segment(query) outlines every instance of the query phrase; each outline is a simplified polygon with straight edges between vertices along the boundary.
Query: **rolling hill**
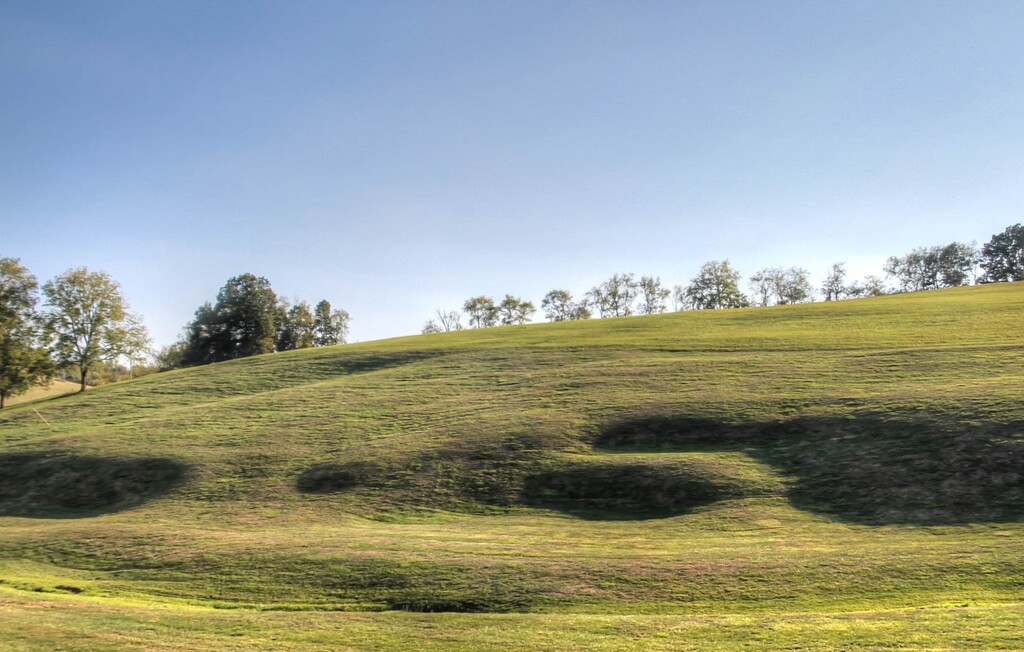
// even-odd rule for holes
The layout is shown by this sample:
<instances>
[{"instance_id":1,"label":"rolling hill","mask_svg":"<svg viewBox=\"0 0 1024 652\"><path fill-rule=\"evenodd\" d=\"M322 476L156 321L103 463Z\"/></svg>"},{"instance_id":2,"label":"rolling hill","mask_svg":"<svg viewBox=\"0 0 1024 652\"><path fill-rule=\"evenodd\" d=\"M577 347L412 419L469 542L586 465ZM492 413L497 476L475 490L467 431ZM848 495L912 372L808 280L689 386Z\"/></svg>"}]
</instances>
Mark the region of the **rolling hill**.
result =
<instances>
[{"instance_id":1,"label":"rolling hill","mask_svg":"<svg viewBox=\"0 0 1024 652\"><path fill-rule=\"evenodd\" d=\"M56 642L68 649L735 649L740 645L860 649L900 642L910 648L1020 648L1017 627L1024 616L1024 282L827 303L493 328L281 353L152 376L0 411L0 617L0 644L19 650Z\"/></svg>"}]
</instances>

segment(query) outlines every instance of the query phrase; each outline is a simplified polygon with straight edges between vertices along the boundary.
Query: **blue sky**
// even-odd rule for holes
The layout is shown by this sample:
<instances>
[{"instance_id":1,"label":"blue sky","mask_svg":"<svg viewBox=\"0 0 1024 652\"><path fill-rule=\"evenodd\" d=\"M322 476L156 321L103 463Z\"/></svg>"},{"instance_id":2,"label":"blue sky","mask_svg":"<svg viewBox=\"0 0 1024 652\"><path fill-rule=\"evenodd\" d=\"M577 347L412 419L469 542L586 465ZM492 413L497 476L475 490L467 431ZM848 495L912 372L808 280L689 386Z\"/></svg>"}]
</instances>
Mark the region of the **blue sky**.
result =
<instances>
[{"instance_id":1,"label":"blue sky","mask_svg":"<svg viewBox=\"0 0 1024 652\"><path fill-rule=\"evenodd\" d=\"M616 272L657 275L668 284L685 284L705 260L728 258L746 276L765 266L804 266L819 280L830 263L844 260L853 274L879 273L885 258L921 246L986 239L1024 217L1024 2L599 2L320 2L297 0L274 2L61 2L0 0L0 256L18 256L42 281L74 265L105 270L122 283L131 307L142 315L158 346L170 343L201 302L213 299L227 278L247 271L268 277L279 295L313 301L326 298L351 312L353 341L416 333L436 308L457 308L467 296L515 294L536 302L555 287L579 294Z\"/></svg>"}]
</instances>

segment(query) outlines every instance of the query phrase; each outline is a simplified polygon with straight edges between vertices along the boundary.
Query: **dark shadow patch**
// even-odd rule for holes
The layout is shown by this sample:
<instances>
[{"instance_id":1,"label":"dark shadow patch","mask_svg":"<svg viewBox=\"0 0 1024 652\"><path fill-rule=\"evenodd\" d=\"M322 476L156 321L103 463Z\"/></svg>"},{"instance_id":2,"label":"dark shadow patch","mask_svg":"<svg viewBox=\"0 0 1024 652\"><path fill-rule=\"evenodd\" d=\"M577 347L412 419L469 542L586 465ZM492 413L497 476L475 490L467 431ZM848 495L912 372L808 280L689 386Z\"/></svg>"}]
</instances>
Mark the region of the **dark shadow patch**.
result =
<instances>
[{"instance_id":1,"label":"dark shadow patch","mask_svg":"<svg viewBox=\"0 0 1024 652\"><path fill-rule=\"evenodd\" d=\"M652 414L618 419L601 428L593 441L594 446L601 448L631 448L647 450L661 450L712 445L718 446L743 443L757 436L758 430L751 430L748 424L735 424L709 418Z\"/></svg>"},{"instance_id":2,"label":"dark shadow patch","mask_svg":"<svg viewBox=\"0 0 1024 652\"><path fill-rule=\"evenodd\" d=\"M731 486L727 479L713 476L692 465L662 464L631 461L579 460L551 470L527 477L524 484L524 501L531 506L556 509L591 518L610 519L642 519L679 515L722 499L743 494L743 487Z\"/></svg>"},{"instance_id":3,"label":"dark shadow patch","mask_svg":"<svg viewBox=\"0 0 1024 652\"><path fill-rule=\"evenodd\" d=\"M309 362L310 370L317 374L327 373L332 375L337 374L357 374L375 372L390 368L399 367L431 359L444 354L440 352L430 351L410 351L406 352L387 354L351 354L323 359L317 359Z\"/></svg>"},{"instance_id":4,"label":"dark shadow patch","mask_svg":"<svg viewBox=\"0 0 1024 652\"><path fill-rule=\"evenodd\" d=\"M793 478L787 496L795 507L848 521L869 524L955 524L1017 520L1024 518L1024 423L967 423L940 415L901 417L869 415L840 418L805 417L769 422L739 423L659 415L620 420L600 431L594 443L607 449L656 451L716 448L742 451Z\"/></svg>"},{"instance_id":5,"label":"dark shadow patch","mask_svg":"<svg viewBox=\"0 0 1024 652\"><path fill-rule=\"evenodd\" d=\"M532 596L511 592L474 593L466 594L442 590L420 594L406 594L386 599L387 609L394 610L427 613L440 613L444 612L461 613L520 613L529 611L534 604Z\"/></svg>"},{"instance_id":6,"label":"dark shadow patch","mask_svg":"<svg viewBox=\"0 0 1024 652\"><path fill-rule=\"evenodd\" d=\"M300 475L296 483L297 488L301 493L318 494L327 494L344 492L370 484L377 478L381 477L381 470L375 465L364 462L352 462L343 464L323 464L312 467Z\"/></svg>"},{"instance_id":7,"label":"dark shadow patch","mask_svg":"<svg viewBox=\"0 0 1024 652\"><path fill-rule=\"evenodd\" d=\"M68 518L97 515L134 507L167 493L185 479L187 467L176 461L164 458L113 458L62 454L20 453L0 455L0 515L46 518Z\"/></svg>"}]
</instances>

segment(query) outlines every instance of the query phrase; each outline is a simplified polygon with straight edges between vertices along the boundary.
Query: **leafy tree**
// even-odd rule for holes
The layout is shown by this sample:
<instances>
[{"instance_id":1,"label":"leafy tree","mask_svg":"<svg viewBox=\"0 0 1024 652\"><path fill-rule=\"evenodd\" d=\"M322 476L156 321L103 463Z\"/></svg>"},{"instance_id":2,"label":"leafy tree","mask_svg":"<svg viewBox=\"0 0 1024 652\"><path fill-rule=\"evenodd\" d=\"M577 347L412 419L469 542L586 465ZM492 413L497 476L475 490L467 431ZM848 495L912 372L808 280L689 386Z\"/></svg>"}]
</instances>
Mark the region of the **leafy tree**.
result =
<instances>
[{"instance_id":1,"label":"leafy tree","mask_svg":"<svg viewBox=\"0 0 1024 652\"><path fill-rule=\"evenodd\" d=\"M670 294L670 290L662 286L661 282L659 277L643 276L640 280L638 285L640 301L639 312L644 315L659 314L665 312L666 308L666 301Z\"/></svg>"},{"instance_id":2,"label":"leafy tree","mask_svg":"<svg viewBox=\"0 0 1024 652\"><path fill-rule=\"evenodd\" d=\"M173 344L162 347L154 356L156 367L158 371L167 371L179 368L185 366L185 358L188 348L188 343L186 339L180 339Z\"/></svg>"},{"instance_id":3,"label":"leafy tree","mask_svg":"<svg viewBox=\"0 0 1024 652\"><path fill-rule=\"evenodd\" d=\"M775 278L775 296L778 305L791 305L811 301L813 297L813 289L809 280L809 273L805 268L791 267Z\"/></svg>"},{"instance_id":4,"label":"leafy tree","mask_svg":"<svg viewBox=\"0 0 1024 652\"><path fill-rule=\"evenodd\" d=\"M550 321L564 321L588 319L592 316L586 301L576 302L568 291L562 290L551 290L544 298L541 305L546 317Z\"/></svg>"},{"instance_id":5,"label":"leafy tree","mask_svg":"<svg viewBox=\"0 0 1024 652\"><path fill-rule=\"evenodd\" d=\"M479 328L495 326L498 322L499 311L492 298L483 295L467 299L462 308L468 316L471 327Z\"/></svg>"},{"instance_id":6,"label":"leafy tree","mask_svg":"<svg viewBox=\"0 0 1024 652\"><path fill-rule=\"evenodd\" d=\"M811 297L813 291L810 285L808 272L801 268L792 267L788 269L778 268L768 268L760 270L751 277L749 284L755 295L757 305L766 306L774 304L781 305L800 303L808 301Z\"/></svg>"},{"instance_id":7,"label":"leafy tree","mask_svg":"<svg viewBox=\"0 0 1024 652\"><path fill-rule=\"evenodd\" d=\"M999 282L1024 280L1024 227L1019 223L1008 227L1002 232L993 236L982 248L981 257L981 266L985 271L985 280L991 282Z\"/></svg>"},{"instance_id":8,"label":"leafy tree","mask_svg":"<svg viewBox=\"0 0 1024 652\"><path fill-rule=\"evenodd\" d=\"M615 274L603 283L591 289L587 294L589 304L597 307L602 317L615 317L628 316L633 314L634 303L638 295L639 285L633 274L628 273Z\"/></svg>"},{"instance_id":9,"label":"leafy tree","mask_svg":"<svg viewBox=\"0 0 1024 652\"><path fill-rule=\"evenodd\" d=\"M497 307L501 325L507 325L524 324L536 310L533 303L511 295L506 294L502 302Z\"/></svg>"},{"instance_id":10,"label":"leafy tree","mask_svg":"<svg viewBox=\"0 0 1024 652\"><path fill-rule=\"evenodd\" d=\"M351 318L348 312L342 309L333 309L329 301L325 299L319 302L314 309L313 330L313 346L319 347L336 345L345 343L348 335Z\"/></svg>"},{"instance_id":11,"label":"leafy tree","mask_svg":"<svg viewBox=\"0 0 1024 652\"><path fill-rule=\"evenodd\" d=\"M314 330L315 320L308 303L304 301L300 301L289 308L287 300L282 300L279 306L278 327L276 339L276 350L281 351L314 347Z\"/></svg>"},{"instance_id":12,"label":"leafy tree","mask_svg":"<svg viewBox=\"0 0 1024 652\"><path fill-rule=\"evenodd\" d=\"M979 258L975 245L954 242L949 245L917 248L902 257L893 256L887 259L884 268L886 275L895 279L901 292L909 292L965 285L974 277Z\"/></svg>"},{"instance_id":13,"label":"leafy tree","mask_svg":"<svg viewBox=\"0 0 1024 652\"><path fill-rule=\"evenodd\" d=\"M434 320L430 318L424 325L421 330L421 334L428 334L439 333L444 332L440 325Z\"/></svg>"},{"instance_id":14,"label":"leafy tree","mask_svg":"<svg viewBox=\"0 0 1024 652\"><path fill-rule=\"evenodd\" d=\"M184 360L186 366L211 363L266 353L274 352L277 336L277 325L280 318L278 300L267 279L247 273L229 279L218 293L216 304L204 303L196 312L194 320L187 328L187 339L188 345Z\"/></svg>"},{"instance_id":15,"label":"leafy tree","mask_svg":"<svg viewBox=\"0 0 1024 652\"><path fill-rule=\"evenodd\" d=\"M148 348L149 338L146 330L137 316L130 313L121 292L120 285L104 272L91 272L84 267L69 270L42 286L48 309L46 316L47 331L52 338L54 354L58 365L76 367L79 373L81 391L85 390L88 373L98 363L115 360L122 356L136 358Z\"/></svg>"},{"instance_id":16,"label":"leafy tree","mask_svg":"<svg viewBox=\"0 0 1024 652\"><path fill-rule=\"evenodd\" d=\"M976 281L978 267L980 260L980 252L976 243L964 243L954 242L938 250L937 257L939 282L942 287L955 287L968 285Z\"/></svg>"},{"instance_id":17,"label":"leafy tree","mask_svg":"<svg viewBox=\"0 0 1024 652\"><path fill-rule=\"evenodd\" d=\"M686 290L687 303L696 309L722 309L744 307L749 304L745 296L740 292L738 285L740 278L740 274L732 268L728 260L706 262L701 268L697 276L692 279Z\"/></svg>"},{"instance_id":18,"label":"leafy tree","mask_svg":"<svg viewBox=\"0 0 1024 652\"><path fill-rule=\"evenodd\" d=\"M748 283L754 298L752 304L763 307L771 305L772 298L775 287L775 277L782 274L782 270L778 268L761 269L752 275Z\"/></svg>"},{"instance_id":19,"label":"leafy tree","mask_svg":"<svg viewBox=\"0 0 1024 652\"><path fill-rule=\"evenodd\" d=\"M4 408L5 398L23 393L33 386L48 383L56 371L48 351L40 345L40 332L36 309L38 297L38 284L36 278L14 258L0 258L0 408Z\"/></svg>"},{"instance_id":20,"label":"leafy tree","mask_svg":"<svg viewBox=\"0 0 1024 652\"><path fill-rule=\"evenodd\" d=\"M825 301L841 300L850 294L846 285L846 274L845 263L839 262L830 266L822 286L821 291Z\"/></svg>"},{"instance_id":21,"label":"leafy tree","mask_svg":"<svg viewBox=\"0 0 1024 652\"><path fill-rule=\"evenodd\" d=\"M672 287L671 296L673 311L682 311L691 308L689 300L686 294L686 288L681 285L676 285Z\"/></svg>"}]
</instances>

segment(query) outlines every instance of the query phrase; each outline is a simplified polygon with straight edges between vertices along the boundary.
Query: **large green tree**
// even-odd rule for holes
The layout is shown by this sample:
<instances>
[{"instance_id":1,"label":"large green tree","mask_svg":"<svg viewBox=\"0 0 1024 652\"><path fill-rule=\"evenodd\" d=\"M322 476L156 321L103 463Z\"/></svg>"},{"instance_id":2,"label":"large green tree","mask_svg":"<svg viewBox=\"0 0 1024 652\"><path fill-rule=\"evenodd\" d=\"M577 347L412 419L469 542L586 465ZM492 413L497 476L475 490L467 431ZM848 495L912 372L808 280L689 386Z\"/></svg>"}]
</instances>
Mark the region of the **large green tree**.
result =
<instances>
[{"instance_id":1,"label":"large green tree","mask_svg":"<svg viewBox=\"0 0 1024 652\"><path fill-rule=\"evenodd\" d=\"M710 261L702 266L697 276L692 279L685 292L687 302L695 309L722 309L744 307L749 305L748 301L738 288L740 274L734 270L728 260Z\"/></svg>"},{"instance_id":2,"label":"large green tree","mask_svg":"<svg viewBox=\"0 0 1024 652\"><path fill-rule=\"evenodd\" d=\"M0 408L4 407L6 398L20 394L35 385L47 383L54 374L55 368L48 351L40 345L40 331L36 311L38 296L38 284L36 278L14 258L0 258Z\"/></svg>"},{"instance_id":3,"label":"large green tree","mask_svg":"<svg viewBox=\"0 0 1024 652\"><path fill-rule=\"evenodd\" d=\"M78 368L81 390L85 390L88 374L99 363L116 360L121 357L137 358L148 348L149 340L147 332L140 319L129 311L119 284L104 272L90 272L86 266L68 270L42 286L47 305L46 328L52 342L52 347L58 366Z\"/></svg>"},{"instance_id":4,"label":"large green tree","mask_svg":"<svg viewBox=\"0 0 1024 652\"><path fill-rule=\"evenodd\" d=\"M215 304L205 303L196 311L194 320L187 326L186 348L182 363L187 366L203 364L274 352L278 333L279 307L277 297L267 279L247 273L229 279L219 292Z\"/></svg>"},{"instance_id":5,"label":"large green tree","mask_svg":"<svg viewBox=\"0 0 1024 652\"><path fill-rule=\"evenodd\" d=\"M993 236L990 241L983 246L981 254L981 265L985 272L985 280L993 282L1024 280L1024 227L1019 223L1008 227L1002 232Z\"/></svg>"}]
</instances>

